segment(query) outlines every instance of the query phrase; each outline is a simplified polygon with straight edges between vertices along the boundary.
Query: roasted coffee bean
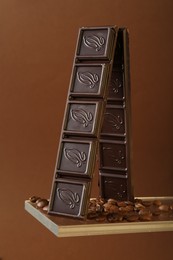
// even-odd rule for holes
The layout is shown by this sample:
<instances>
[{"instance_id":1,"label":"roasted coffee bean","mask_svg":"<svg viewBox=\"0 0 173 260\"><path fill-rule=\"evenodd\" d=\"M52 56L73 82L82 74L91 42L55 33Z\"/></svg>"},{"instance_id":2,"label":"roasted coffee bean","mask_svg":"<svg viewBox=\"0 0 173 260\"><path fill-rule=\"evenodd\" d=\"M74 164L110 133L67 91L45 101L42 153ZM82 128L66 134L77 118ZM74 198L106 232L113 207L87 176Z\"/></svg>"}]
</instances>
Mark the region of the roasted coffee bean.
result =
<instances>
[{"instance_id":1,"label":"roasted coffee bean","mask_svg":"<svg viewBox=\"0 0 173 260\"><path fill-rule=\"evenodd\" d=\"M48 205L47 205L42 208L44 211L48 211Z\"/></svg>"},{"instance_id":2,"label":"roasted coffee bean","mask_svg":"<svg viewBox=\"0 0 173 260\"><path fill-rule=\"evenodd\" d=\"M109 203L106 203L102 206L104 207L104 211L110 213L114 213L119 211L119 208L115 205L113 205Z\"/></svg>"},{"instance_id":3,"label":"roasted coffee bean","mask_svg":"<svg viewBox=\"0 0 173 260\"><path fill-rule=\"evenodd\" d=\"M96 212L103 212L104 210L104 209L103 205L99 204L96 204Z\"/></svg>"},{"instance_id":4,"label":"roasted coffee bean","mask_svg":"<svg viewBox=\"0 0 173 260\"><path fill-rule=\"evenodd\" d=\"M143 215L150 214L151 213L150 209L146 208L142 209L138 212L139 215Z\"/></svg>"},{"instance_id":5,"label":"roasted coffee bean","mask_svg":"<svg viewBox=\"0 0 173 260\"><path fill-rule=\"evenodd\" d=\"M142 203L142 199L135 198L134 201L134 203Z\"/></svg>"},{"instance_id":6,"label":"roasted coffee bean","mask_svg":"<svg viewBox=\"0 0 173 260\"><path fill-rule=\"evenodd\" d=\"M108 199L107 203L109 203L115 205L117 204L117 201L114 199Z\"/></svg>"},{"instance_id":7,"label":"roasted coffee bean","mask_svg":"<svg viewBox=\"0 0 173 260\"><path fill-rule=\"evenodd\" d=\"M157 209L157 210L152 211L153 216L159 216L161 213L161 211Z\"/></svg>"},{"instance_id":8,"label":"roasted coffee bean","mask_svg":"<svg viewBox=\"0 0 173 260\"><path fill-rule=\"evenodd\" d=\"M134 203L130 201L125 201L126 205L134 206Z\"/></svg>"},{"instance_id":9,"label":"roasted coffee bean","mask_svg":"<svg viewBox=\"0 0 173 260\"><path fill-rule=\"evenodd\" d=\"M143 206L148 207L152 205L152 201L142 201L142 205L145 205Z\"/></svg>"},{"instance_id":10,"label":"roasted coffee bean","mask_svg":"<svg viewBox=\"0 0 173 260\"><path fill-rule=\"evenodd\" d=\"M131 214L133 215L128 215L126 218L128 222L134 222L139 220L139 215L137 214Z\"/></svg>"},{"instance_id":11,"label":"roasted coffee bean","mask_svg":"<svg viewBox=\"0 0 173 260\"><path fill-rule=\"evenodd\" d=\"M40 199L42 200L39 200L36 204L38 208L42 208L48 205L49 204L48 200L44 199Z\"/></svg>"},{"instance_id":12,"label":"roasted coffee bean","mask_svg":"<svg viewBox=\"0 0 173 260\"><path fill-rule=\"evenodd\" d=\"M127 205L125 208L127 212L133 211L134 209L135 208L131 205Z\"/></svg>"},{"instance_id":13,"label":"roasted coffee bean","mask_svg":"<svg viewBox=\"0 0 173 260\"><path fill-rule=\"evenodd\" d=\"M163 204L159 206L159 210L161 210L163 212L168 212L169 210L169 206L165 204Z\"/></svg>"},{"instance_id":14,"label":"roasted coffee bean","mask_svg":"<svg viewBox=\"0 0 173 260\"><path fill-rule=\"evenodd\" d=\"M119 211L123 213L123 212L127 212L126 207L119 207Z\"/></svg>"},{"instance_id":15,"label":"roasted coffee bean","mask_svg":"<svg viewBox=\"0 0 173 260\"><path fill-rule=\"evenodd\" d=\"M145 208L144 204L143 206L142 203L138 202L135 202L135 205L134 210L140 210Z\"/></svg>"},{"instance_id":16,"label":"roasted coffee bean","mask_svg":"<svg viewBox=\"0 0 173 260\"><path fill-rule=\"evenodd\" d=\"M97 213L88 213L87 216L88 219L95 219L100 215Z\"/></svg>"},{"instance_id":17,"label":"roasted coffee bean","mask_svg":"<svg viewBox=\"0 0 173 260\"><path fill-rule=\"evenodd\" d=\"M33 203L36 203L37 200L41 198L37 196L33 196L29 198L29 201Z\"/></svg>"},{"instance_id":18,"label":"roasted coffee bean","mask_svg":"<svg viewBox=\"0 0 173 260\"><path fill-rule=\"evenodd\" d=\"M153 205L158 206L159 206L163 203L159 200L154 200L153 203Z\"/></svg>"},{"instance_id":19,"label":"roasted coffee bean","mask_svg":"<svg viewBox=\"0 0 173 260\"><path fill-rule=\"evenodd\" d=\"M108 213L106 217L108 221L108 222L113 223L119 221L120 221L120 215L119 215L116 213L109 213L109 215Z\"/></svg>"},{"instance_id":20,"label":"roasted coffee bean","mask_svg":"<svg viewBox=\"0 0 173 260\"><path fill-rule=\"evenodd\" d=\"M105 222L106 218L106 216L100 216L96 218L96 221L99 222Z\"/></svg>"},{"instance_id":21,"label":"roasted coffee bean","mask_svg":"<svg viewBox=\"0 0 173 260\"><path fill-rule=\"evenodd\" d=\"M39 198L36 200L36 204L43 199L41 198Z\"/></svg>"},{"instance_id":22,"label":"roasted coffee bean","mask_svg":"<svg viewBox=\"0 0 173 260\"><path fill-rule=\"evenodd\" d=\"M140 216L140 220L143 221L151 221L152 219L152 213L147 213L149 214L145 213L147 214L141 214Z\"/></svg>"},{"instance_id":23,"label":"roasted coffee bean","mask_svg":"<svg viewBox=\"0 0 173 260\"><path fill-rule=\"evenodd\" d=\"M96 212L96 206L90 206L88 210L90 212Z\"/></svg>"},{"instance_id":24,"label":"roasted coffee bean","mask_svg":"<svg viewBox=\"0 0 173 260\"><path fill-rule=\"evenodd\" d=\"M119 207L126 207L128 205L124 202L126 201L117 201L118 208Z\"/></svg>"},{"instance_id":25,"label":"roasted coffee bean","mask_svg":"<svg viewBox=\"0 0 173 260\"><path fill-rule=\"evenodd\" d=\"M170 210L173 210L173 204L171 205L170 206Z\"/></svg>"}]
</instances>

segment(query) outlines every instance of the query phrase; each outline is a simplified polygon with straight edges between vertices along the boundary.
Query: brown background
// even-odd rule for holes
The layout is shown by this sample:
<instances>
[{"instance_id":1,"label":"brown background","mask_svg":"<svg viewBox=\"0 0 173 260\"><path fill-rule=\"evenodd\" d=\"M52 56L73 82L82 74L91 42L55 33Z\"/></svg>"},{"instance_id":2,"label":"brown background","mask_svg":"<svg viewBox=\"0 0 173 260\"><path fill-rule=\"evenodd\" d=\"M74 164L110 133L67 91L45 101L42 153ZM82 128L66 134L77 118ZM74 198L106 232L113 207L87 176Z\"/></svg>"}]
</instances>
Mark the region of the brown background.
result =
<instances>
[{"instance_id":1,"label":"brown background","mask_svg":"<svg viewBox=\"0 0 173 260\"><path fill-rule=\"evenodd\" d=\"M54 167L65 103L71 72L77 36L79 27L86 26L112 25L127 26L130 31L131 69L133 132L133 176L136 196L169 196L173 195L172 183L173 179L173 157L172 119L173 97L172 78L173 44L172 29L173 21L172 16L173 4L172 0L147 0L143 1L133 0L84 0L0 0L0 7L0 168L0 256L4 260L26 260L47 259L51 260L78 259L88 260L97 259L101 260L126 259L147 259L168 260L172 259L173 232L126 235L117 235L97 237L66 238L58 239L28 214L24 210L24 200L35 194L45 197L49 197ZM97 195L96 186L93 190L93 195Z\"/></svg>"}]
</instances>

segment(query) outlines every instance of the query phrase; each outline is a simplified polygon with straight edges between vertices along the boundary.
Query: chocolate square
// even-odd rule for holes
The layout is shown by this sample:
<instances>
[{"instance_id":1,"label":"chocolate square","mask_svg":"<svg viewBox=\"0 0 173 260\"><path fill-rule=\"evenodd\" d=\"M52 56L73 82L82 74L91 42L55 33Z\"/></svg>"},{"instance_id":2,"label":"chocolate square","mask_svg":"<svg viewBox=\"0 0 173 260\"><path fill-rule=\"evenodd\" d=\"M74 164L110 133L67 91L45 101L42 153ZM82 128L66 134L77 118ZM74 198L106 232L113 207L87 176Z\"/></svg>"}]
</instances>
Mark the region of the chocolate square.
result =
<instances>
[{"instance_id":1,"label":"chocolate square","mask_svg":"<svg viewBox=\"0 0 173 260\"><path fill-rule=\"evenodd\" d=\"M100 164L101 168L108 169L113 169L111 170L118 169L123 169L125 170L127 166L126 159L126 146L124 142L102 141L100 143Z\"/></svg>"},{"instance_id":2,"label":"chocolate square","mask_svg":"<svg viewBox=\"0 0 173 260\"><path fill-rule=\"evenodd\" d=\"M92 169L95 158L95 152L96 146L95 142L88 141L72 140L66 139L61 142L61 146L59 154L59 160L57 166L57 172L62 175L74 175L90 177L92 173Z\"/></svg>"},{"instance_id":3,"label":"chocolate square","mask_svg":"<svg viewBox=\"0 0 173 260\"><path fill-rule=\"evenodd\" d=\"M109 105L107 105L106 108L104 115L103 123L101 133L102 134L113 136L125 136L125 123L124 108L119 106Z\"/></svg>"},{"instance_id":4,"label":"chocolate square","mask_svg":"<svg viewBox=\"0 0 173 260\"><path fill-rule=\"evenodd\" d=\"M64 129L64 132L74 135L79 134L79 135L83 134L87 134L95 135L97 130L98 122L97 122L101 107L99 102L83 102L78 101L74 102L69 102L67 107L67 111Z\"/></svg>"},{"instance_id":5,"label":"chocolate square","mask_svg":"<svg viewBox=\"0 0 173 260\"><path fill-rule=\"evenodd\" d=\"M90 182L79 180L66 179L60 178L54 184L53 192L52 197L53 195L52 203L50 204L50 208L49 212L51 213L55 213L61 215L71 216L76 217L84 217L86 208L86 206L88 199L88 195L90 184Z\"/></svg>"},{"instance_id":6,"label":"chocolate square","mask_svg":"<svg viewBox=\"0 0 173 260\"><path fill-rule=\"evenodd\" d=\"M113 198L117 200L127 200L128 194L128 180L126 176L125 177L121 177L114 175L110 176L112 175L107 176L105 175L100 175L100 176L101 196L102 197L106 199Z\"/></svg>"},{"instance_id":7,"label":"chocolate square","mask_svg":"<svg viewBox=\"0 0 173 260\"><path fill-rule=\"evenodd\" d=\"M104 82L103 83L105 76L106 78L106 70L105 72L106 65L100 64L102 65L88 65L82 64L84 65L77 65L74 67L71 85L70 95L73 96L89 96L94 95L98 96L102 95Z\"/></svg>"},{"instance_id":8,"label":"chocolate square","mask_svg":"<svg viewBox=\"0 0 173 260\"><path fill-rule=\"evenodd\" d=\"M112 39L114 32L109 28L104 27L102 28L91 28L81 29L80 31L78 48L77 49L77 55L76 55L78 59L91 59L96 58L107 59L111 58L109 56L110 48L112 48Z\"/></svg>"}]
</instances>

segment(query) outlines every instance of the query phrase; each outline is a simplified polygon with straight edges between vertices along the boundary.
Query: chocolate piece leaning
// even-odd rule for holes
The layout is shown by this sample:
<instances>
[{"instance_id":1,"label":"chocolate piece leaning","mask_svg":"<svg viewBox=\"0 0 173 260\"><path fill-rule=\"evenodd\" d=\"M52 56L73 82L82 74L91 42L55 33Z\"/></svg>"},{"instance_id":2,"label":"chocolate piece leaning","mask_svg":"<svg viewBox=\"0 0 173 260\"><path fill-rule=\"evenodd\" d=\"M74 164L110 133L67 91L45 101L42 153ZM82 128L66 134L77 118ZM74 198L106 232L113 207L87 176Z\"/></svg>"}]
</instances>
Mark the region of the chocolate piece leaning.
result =
<instances>
[{"instance_id":1,"label":"chocolate piece leaning","mask_svg":"<svg viewBox=\"0 0 173 260\"><path fill-rule=\"evenodd\" d=\"M99 145L100 155L99 186L100 184L100 196L106 199L113 198L119 200L133 200L133 191L131 181L131 154L132 150L131 145L131 132L130 119L131 115L130 98L130 89L129 66L129 55L128 34L127 29L123 28L118 30L118 35L111 78L109 86L109 90L106 108L104 115L103 123L101 133L101 137Z\"/></svg>"},{"instance_id":2,"label":"chocolate piece leaning","mask_svg":"<svg viewBox=\"0 0 173 260\"><path fill-rule=\"evenodd\" d=\"M95 159L97 146L96 141L91 140L84 140L84 141L77 139L79 140L71 139L63 139L61 142L60 147L57 164L56 169L56 173L55 178L67 176L70 177L81 177L92 178L93 170L93 169L95 165Z\"/></svg>"},{"instance_id":3,"label":"chocolate piece leaning","mask_svg":"<svg viewBox=\"0 0 173 260\"><path fill-rule=\"evenodd\" d=\"M77 59L82 60L111 60L112 58L112 53L114 52L114 48L115 32L116 28L114 27L93 27L89 28L81 28L78 40L79 43L77 47L76 55Z\"/></svg>"},{"instance_id":4,"label":"chocolate piece leaning","mask_svg":"<svg viewBox=\"0 0 173 260\"><path fill-rule=\"evenodd\" d=\"M90 189L96 161L96 153L98 146L98 142L100 134L102 120L108 93L108 86L117 37L117 27L87 27L80 29L74 61L72 73L64 117L57 159L51 193L48 213L81 218L86 216L88 206L87 203L90 197Z\"/></svg>"},{"instance_id":5,"label":"chocolate piece leaning","mask_svg":"<svg viewBox=\"0 0 173 260\"><path fill-rule=\"evenodd\" d=\"M110 67L109 64L103 64L76 64L73 69L71 81L70 96L73 97L89 97L93 98L95 96L96 98L105 96L104 95L105 90L105 86L107 83L107 79Z\"/></svg>"},{"instance_id":6,"label":"chocolate piece leaning","mask_svg":"<svg viewBox=\"0 0 173 260\"><path fill-rule=\"evenodd\" d=\"M83 135L90 136L97 136L98 134L100 122L100 115L102 114L103 106L102 102L100 101L69 101L67 105L65 122L64 123L64 134L74 135L81 136L79 135L85 136Z\"/></svg>"}]
</instances>

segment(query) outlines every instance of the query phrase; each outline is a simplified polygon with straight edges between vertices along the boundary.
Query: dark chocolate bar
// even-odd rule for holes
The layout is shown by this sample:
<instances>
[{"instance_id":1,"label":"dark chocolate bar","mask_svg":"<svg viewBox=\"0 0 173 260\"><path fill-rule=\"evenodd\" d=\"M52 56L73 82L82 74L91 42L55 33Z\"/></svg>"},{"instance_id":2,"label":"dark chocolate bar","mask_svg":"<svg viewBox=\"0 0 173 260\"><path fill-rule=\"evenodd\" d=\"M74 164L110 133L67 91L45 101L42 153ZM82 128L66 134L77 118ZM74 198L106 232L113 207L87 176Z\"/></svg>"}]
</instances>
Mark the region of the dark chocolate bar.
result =
<instances>
[{"instance_id":1,"label":"dark chocolate bar","mask_svg":"<svg viewBox=\"0 0 173 260\"><path fill-rule=\"evenodd\" d=\"M113 198L120 200L128 200L133 199L133 192L131 182L131 158L130 160L131 153L130 112L130 90L129 67L129 57L128 34L127 29L119 29L115 53L114 57L114 61L111 78L109 85L109 89L106 109L105 110L101 133L100 146L100 172L99 170L100 195L106 199Z\"/></svg>"},{"instance_id":2,"label":"dark chocolate bar","mask_svg":"<svg viewBox=\"0 0 173 260\"><path fill-rule=\"evenodd\" d=\"M125 66L124 49L122 50L126 44L124 41L124 30L111 26L106 27L88 27L80 29L78 39L70 84L62 128L62 131L52 187L49 209L49 213L81 218L85 217L87 210L96 158L99 141L100 143L100 185L101 195L106 198L110 195L121 199L125 199L130 191L127 182L129 182L129 166L127 138L128 128L127 120L128 108L126 97L126 87L125 70L123 66Z\"/></svg>"}]
</instances>

